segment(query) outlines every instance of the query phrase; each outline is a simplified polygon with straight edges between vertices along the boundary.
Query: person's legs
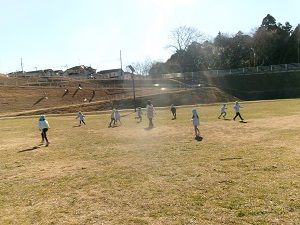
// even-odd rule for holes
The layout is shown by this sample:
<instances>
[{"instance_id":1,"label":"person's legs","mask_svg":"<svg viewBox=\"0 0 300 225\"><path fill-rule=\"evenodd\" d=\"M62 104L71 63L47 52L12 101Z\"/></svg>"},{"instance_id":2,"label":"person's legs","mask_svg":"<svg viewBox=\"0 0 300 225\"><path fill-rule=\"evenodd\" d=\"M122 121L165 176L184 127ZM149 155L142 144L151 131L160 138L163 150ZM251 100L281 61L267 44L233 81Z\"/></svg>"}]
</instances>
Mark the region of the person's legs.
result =
<instances>
[{"instance_id":1,"label":"person's legs","mask_svg":"<svg viewBox=\"0 0 300 225\"><path fill-rule=\"evenodd\" d=\"M111 126L113 121L115 120L112 118L111 119L109 126Z\"/></svg>"},{"instance_id":2,"label":"person's legs","mask_svg":"<svg viewBox=\"0 0 300 225\"><path fill-rule=\"evenodd\" d=\"M232 119L235 120L239 113L236 113L235 117Z\"/></svg>"},{"instance_id":3,"label":"person's legs","mask_svg":"<svg viewBox=\"0 0 300 225\"><path fill-rule=\"evenodd\" d=\"M239 116L241 120L244 120L242 117L240 113L238 113L238 117Z\"/></svg>"},{"instance_id":4,"label":"person's legs","mask_svg":"<svg viewBox=\"0 0 300 225\"><path fill-rule=\"evenodd\" d=\"M86 125L86 122L85 124L84 120L81 121Z\"/></svg>"},{"instance_id":5,"label":"person's legs","mask_svg":"<svg viewBox=\"0 0 300 225\"><path fill-rule=\"evenodd\" d=\"M197 128L197 135L199 136L200 135L200 131L198 127Z\"/></svg>"},{"instance_id":6,"label":"person's legs","mask_svg":"<svg viewBox=\"0 0 300 225\"><path fill-rule=\"evenodd\" d=\"M149 126L153 126L153 124L152 119L154 118L149 118Z\"/></svg>"},{"instance_id":7,"label":"person's legs","mask_svg":"<svg viewBox=\"0 0 300 225\"><path fill-rule=\"evenodd\" d=\"M46 133L48 130L47 128L44 128L42 131L43 136L47 143L49 143Z\"/></svg>"},{"instance_id":8,"label":"person's legs","mask_svg":"<svg viewBox=\"0 0 300 225\"><path fill-rule=\"evenodd\" d=\"M44 141L44 133L42 129L41 135L42 139L42 144Z\"/></svg>"},{"instance_id":9,"label":"person's legs","mask_svg":"<svg viewBox=\"0 0 300 225\"><path fill-rule=\"evenodd\" d=\"M194 126L195 134L197 137L197 128L198 130L197 126Z\"/></svg>"}]
</instances>

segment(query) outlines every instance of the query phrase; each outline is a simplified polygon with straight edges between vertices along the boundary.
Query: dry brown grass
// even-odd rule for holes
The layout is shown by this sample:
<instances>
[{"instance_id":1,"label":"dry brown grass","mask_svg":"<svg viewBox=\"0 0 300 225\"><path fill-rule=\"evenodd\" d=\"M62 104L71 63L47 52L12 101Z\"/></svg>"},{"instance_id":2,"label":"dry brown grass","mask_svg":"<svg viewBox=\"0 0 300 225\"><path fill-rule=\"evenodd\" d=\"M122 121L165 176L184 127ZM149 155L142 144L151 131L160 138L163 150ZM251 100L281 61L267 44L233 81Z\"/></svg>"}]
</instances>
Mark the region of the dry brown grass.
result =
<instances>
[{"instance_id":1,"label":"dry brown grass","mask_svg":"<svg viewBox=\"0 0 300 225\"><path fill-rule=\"evenodd\" d=\"M299 99L278 101L248 102L243 103L242 115L246 118L246 123L230 120L233 116L232 104L229 104L228 115L229 120L217 120L220 105L205 105L197 106L201 119L202 140L195 140L193 136L193 128L190 123L191 108L178 108L178 119L173 121L169 108L158 110L154 121L155 127L147 130L147 121L145 117L142 123L137 123L134 112L128 111L121 111L123 125L108 129L109 113L96 113L86 114L86 126L79 127L74 115L48 115L51 128L48 134L51 143L49 147L39 146L40 137L37 127L37 117L29 117L1 120L0 135L0 224L229 224L296 224L300 221L299 170L300 149L299 144Z\"/></svg>"}]
</instances>

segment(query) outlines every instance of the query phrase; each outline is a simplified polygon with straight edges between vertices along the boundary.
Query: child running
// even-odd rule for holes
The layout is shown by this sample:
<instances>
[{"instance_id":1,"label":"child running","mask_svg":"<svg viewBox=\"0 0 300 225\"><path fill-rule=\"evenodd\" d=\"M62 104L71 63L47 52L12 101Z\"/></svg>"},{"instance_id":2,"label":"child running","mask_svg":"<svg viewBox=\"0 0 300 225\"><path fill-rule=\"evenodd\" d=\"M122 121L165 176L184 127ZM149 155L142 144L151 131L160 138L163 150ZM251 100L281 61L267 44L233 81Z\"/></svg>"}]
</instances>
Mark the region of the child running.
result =
<instances>
[{"instance_id":1,"label":"child running","mask_svg":"<svg viewBox=\"0 0 300 225\"><path fill-rule=\"evenodd\" d=\"M137 117L134 118L139 119L141 120L138 122L142 122L142 117L143 113L140 106L139 108L138 106Z\"/></svg>"},{"instance_id":2,"label":"child running","mask_svg":"<svg viewBox=\"0 0 300 225\"><path fill-rule=\"evenodd\" d=\"M234 107L233 107L236 113L235 117L233 118L234 122L237 116L239 116L242 121L244 120L241 115L240 112L240 108L243 108L243 106L242 106L237 102L239 101L236 101Z\"/></svg>"},{"instance_id":3,"label":"child running","mask_svg":"<svg viewBox=\"0 0 300 225\"><path fill-rule=\"evenodd\" d=\"M147 101L146 112L147 116L149 120L149 126L151 129L154 125L153 122L154 114L156 114L154 107L151 102L150 100Z\"/></svg>"},{"instance_id":4,"label":"child running","mask_svg":"<svg viewBox=\"0 0 300 225\"><path fill-rule=\"evenodd\" d=\"M79 117L80 120L79 125L80 127L82 122L85 126L86 124L84 120L85 116L84 115L81 111L79 111L77 117L74 119L78 119Z\"/></svg>"},{"instance_id":5,"label":"child running","mask_svg":"<svg viewBox=\"0 0 300 225\"><path fill-rule=\"evenodd\" d=\"M193 116L192 114L192 118L191 120L194 127L195 135L195 137L199 137L200 135L200 129L199 131L198 127L200 124L200 119L199 117L196 109L193 109L192 112Z\"/></svg>"},{"instance_id":6,"label":"child running","mask_svg":"<svg viewBox=\"0 0 300 225\"><path fill-rule=\"evenodd\" d=\"M227 106L226 108L226 103L223 103L222 107L221 108L221 113L218 117L219 120L222 115L223 115L223 118L225 118L227 114L226 112Z\"/></svg>"},{"instance_id":7,"label":"child running","mask_svg":"<svg viewBox=\"0 0 300 225\"><path fill-rule=\"evenodd\" d=\"M120 112L117 110L115 112L115 123L117 126L119 121L120 125L122 125Z\"/></svg>"},{"instance_id":8,"label":"child running","mask_svg":"<svg viewBox=\"0 0 300 225\"><path fill-rule=\"evenodd\" d=\"M42 142L41 142L43 145L44 141L45 139L46 141L46 145L47 147L50 143L47 137L46 133L50 127L48 121L45 119L45 115L41 115L39 119L38 126L39 130L43 132L41 134L42 138Z\"/></svg>"},{"instance_id":9,"label":"child running","mask_svg":"<svg viewBox=\"0 0 300 225\"><path fill-rule=\"evenodd\" d=\"M172 103L171 107L171 111L173 116L173 119L176 119L176 109L174 105Z\"/></svg>"},{"instance_id":10,"label":"child running","mask_svg":"<svg viewBox=\"0 0 300 225\"><path fill-rule=\"evenodd\" d=\"M112 124L114 127L115 123L115 110L113 110L110 117L111 117L111 120L108 127L112 127Z\"/></svg>"}]
</instances>

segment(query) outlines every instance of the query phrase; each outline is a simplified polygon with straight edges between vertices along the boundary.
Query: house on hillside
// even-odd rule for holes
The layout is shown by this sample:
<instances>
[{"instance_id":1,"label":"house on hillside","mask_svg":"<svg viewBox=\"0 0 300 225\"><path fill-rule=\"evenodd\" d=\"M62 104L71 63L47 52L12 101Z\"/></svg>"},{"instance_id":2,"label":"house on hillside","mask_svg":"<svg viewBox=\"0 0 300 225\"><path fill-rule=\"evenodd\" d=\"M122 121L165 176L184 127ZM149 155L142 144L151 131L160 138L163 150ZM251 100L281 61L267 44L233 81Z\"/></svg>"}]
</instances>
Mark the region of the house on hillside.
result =
<instances>
[{"instance_id":1,"label":"house on hillside","mask_svg":"<svg viewBox=\"0 0 300 225\"><path fill-rule=\"evenodd\" d=\"M24 72L24 76L41 76L39 77L44 76L54 76L54 73L52 69L48 69L44 70L39 70Z\"/></svg>"},{"instance_id":2,"label":"house on hillside","mask_svg":"<svg viewBox=\"0 0 300 225\"><path fill-rule=\"evenodd\" d=\"M124 79L132 79L132 73L128 72L124 72L123 77L124 75ZM135 75L133 75L134 77L135 79Z\"/></svg>"},{"instance_id":3,"label":"house on hillside","mask_svg":"<svg viewBox=\"0 0 300 225\"><path fill-rule=\"evenodd\" d=\"M144 79L147 77L142 75L137 74L133 74L133 78L132 75L132 73L130 72L124 72L124 79L132 79L132 78L136 80Z\"/></svg>"},{"instance_id":4,"label":"house on hillside","mask_svg":"<svg viewBox=\"0 0 300 225\"><path fill-rule=\"evenodd\" d=\"M104 79L109 78L124 79L124 71L120 68L118 69L102 70L98 72L97 73L97 78L101 78Z\"/></svg>"},{"instance_id":5,"label":"house on hillside","mask_svg":"<svg viewBox=\"0 0 300 225\"><path fill-rule=\"evenodd\" d=\"M24 72L22 71L15 71L17 72L13 72L6 74L10 77L15 77L20 76L18 77L24 76Z\"/></svg>"},{"instance_id":6,"label":"house on hillside","mask_svg":"<svg viewBox=\"0 0 300 225\"><path fill-rule=\"evenodd\" d=\"M64 74L65 73L61 70L54 70L53 72L55 76L63 76Z\"/></svg>"},{"instance_id":7,"label":"house on hillside","mask_svg":"<svg viewBox=\"0 0 300 225\"><path fill-rule=\"evenodd\" d=\"M96 69L91 68L93 67L89 67L82 65L78 66L76 66L68 69L65 71L64 72L64 76L66 76L75 79L86 79L92 75L92 74L96 73Z\"/></svg>"}]
</instances>

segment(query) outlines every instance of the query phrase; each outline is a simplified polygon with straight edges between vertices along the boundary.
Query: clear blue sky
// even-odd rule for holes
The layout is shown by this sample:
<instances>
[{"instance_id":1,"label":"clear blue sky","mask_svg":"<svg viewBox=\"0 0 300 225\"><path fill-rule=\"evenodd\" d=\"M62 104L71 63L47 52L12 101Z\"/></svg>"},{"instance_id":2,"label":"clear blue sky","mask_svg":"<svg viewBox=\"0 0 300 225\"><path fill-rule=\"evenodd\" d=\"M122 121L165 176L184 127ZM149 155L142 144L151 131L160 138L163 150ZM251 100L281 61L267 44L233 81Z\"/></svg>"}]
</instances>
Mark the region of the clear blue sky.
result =
<instances>
[{"instance_id":1,"label":"clear blue sky","mask_svg":"<svg viewBox=\"0 0 300 225\"><path fill-rule=\"evenodd\" d=\"M160 0L0 0L1 11L0 16L1 43L0 54L0 73L6 73L21 70L21 57L23 62L23 67L25 71L44 69L60 69L65 70L65 66L71 67L79 65L88 65L98 70L120 68L120 49L122 53L123 69L132 62L143 61L147 59L166 61L173 52L164 48L169 42L170 31L181 26L187 26L194 27L210 37L215 37L219 31L223 33L234 34L240 30L245 33L249 33L261 24L262 20L269 13L275 18L277 23L290 22L294 29L300 22L300 0L270 0L266 1L260 0Z\"/></svg>"}]
</instances>

